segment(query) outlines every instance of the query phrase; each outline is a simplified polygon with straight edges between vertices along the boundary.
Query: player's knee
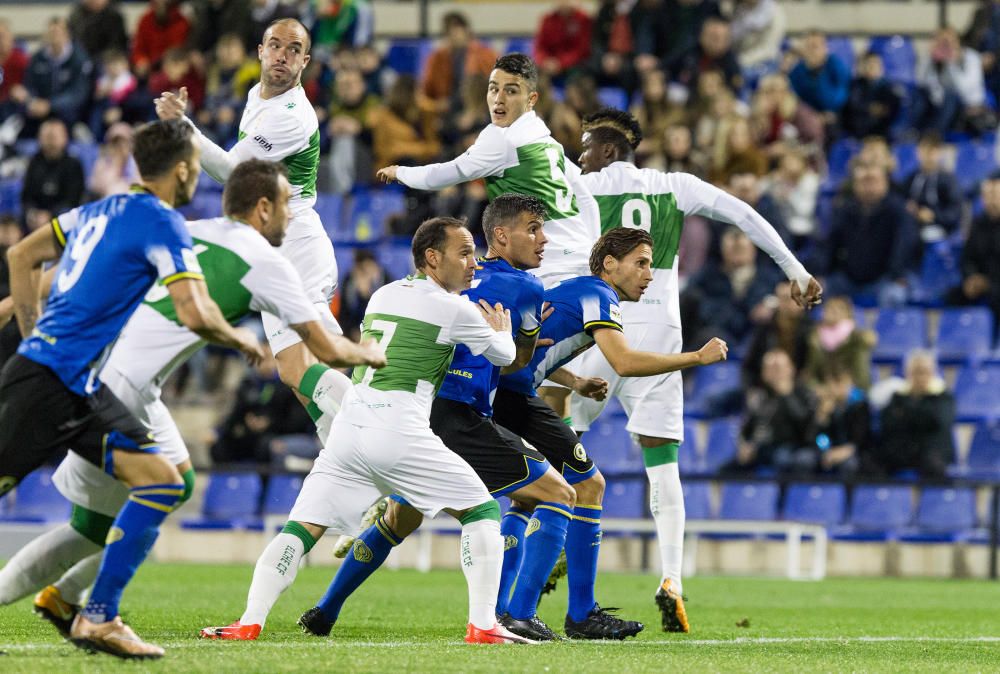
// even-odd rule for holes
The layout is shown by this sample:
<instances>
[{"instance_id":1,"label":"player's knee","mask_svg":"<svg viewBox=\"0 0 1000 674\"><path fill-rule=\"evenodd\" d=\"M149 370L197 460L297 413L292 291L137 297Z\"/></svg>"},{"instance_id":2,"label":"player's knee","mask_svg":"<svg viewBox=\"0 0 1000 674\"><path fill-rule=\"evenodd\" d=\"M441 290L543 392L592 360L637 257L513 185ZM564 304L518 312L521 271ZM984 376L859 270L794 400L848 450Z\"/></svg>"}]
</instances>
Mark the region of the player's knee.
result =
<instances>
[{"instance_id":1,"label":"player's knee","mask_svg":"<svg viewBox=\"0 0 1000 674\"><path fill-rule=\"evenodd\" d=\"M170 484L183 485L184 481L175 466L160 454L147 454L128 452L121 450L114 450L115 474L131 488L153 485Z\"/></svg>"},{"instance_id":2,"label":"player's knee","mask_svg":"<svg viewBox=\"0 0 1000 674\"><path fill-rule=\"evenodd\" d=\"M564 479L559 478L556 480L552 480L551 483L546 485L546 495L544 499L546 501L563 504L571 508L575 507L577 499L577 494L574 488L567 483Z\"/></svg>"},{"instance_id":3,"label":"player's knee","mask_svg":"<svg viewBox=\"0 0 1000 674\"><path fill-rule=\"evenodd\" d=\"M390 499L389 503L384 516L384 521L391 531L400 539L407 537L422 525L423 518L422 514L411 506L401 504L394 500Z\"/></svg>"},{"instance_id":4,"label":"player's knee","mask_svg":"<svg viewBox=\"0 0 1000 674\"><path fill-rule=\"evenodd\" d=\"M606 482L600 471L595 470L594 474L589 478L581 482L574 485L577 503L591 505L599 505L603 500L606 486Z\"/></svg>"}]
</instances>

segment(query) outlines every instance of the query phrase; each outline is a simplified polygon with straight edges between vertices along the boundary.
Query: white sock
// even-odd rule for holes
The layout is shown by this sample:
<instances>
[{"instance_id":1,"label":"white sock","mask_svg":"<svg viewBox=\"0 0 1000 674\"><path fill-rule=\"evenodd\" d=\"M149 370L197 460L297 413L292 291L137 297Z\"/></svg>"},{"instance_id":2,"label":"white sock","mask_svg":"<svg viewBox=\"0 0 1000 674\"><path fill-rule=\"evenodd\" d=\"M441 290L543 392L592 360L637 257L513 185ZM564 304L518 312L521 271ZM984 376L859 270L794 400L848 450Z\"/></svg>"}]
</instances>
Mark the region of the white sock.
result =
<instances>
[{"instance_id":1,"label":"white sock","mask_svg":"<svg viewBox=\"0 0 1000 674\"><path fill-rule=\"evenodd\" d=\"M5 605L18 600L49 585L80 560L102 550L102 548L85 537L74 529L67 523L53 529L34 539L18 552L0 571L0 605Z\"/></svg>"},{"instance_id":2,"label":"white sock","mask_svg":"<svg viewBox=\"0 0 1000 674\"><path fill-rule=\"evenodd\" d=\"M311 398L325 415L329 415L331 422L340 410L342 399L351 386L351 380L345 375L336 369L328 369L322 374L317 382Z\"/></svg>"},{"instance_id":3,"label":"white sock","mask_svg":"<svg viewBox=\"0 0 1000 674\"><path fill-rule=\"evenodd\" d=\"M496 623L496 603L499 589L504 545L499 522L492 520L478 520L462 527L461 542L461 564L469 588L469 622L481 629L491 629Z\"/></svg>"},{"instance_id":4,"label":"white sock","mask_svg":"<svg viewBox=\"0 0 1000 674\"><path fill-rule=\"evenodd\" d=\"M84 605L86 597L98 574L103 555L99 552L82 559L70 569L58 580L54 584L59 590L63 600L75 605Z\"/></svg>"},{"instance_id":5,"label":"white sock","mask_svg":"<svg viewBox=\"0 0 1000 674\"><path fill-rule=\"evenodd\" d=\"M685 511L678 464L676 462L645 468L650 484L650 509L656 524L658 543L662 567L661 585L666 578L671 580L674 588L678 593L682 592L681 572L682 568L685 516Z\"/></svg>"},{"instance_id":6,"label":"white sock","mask_svg":"<svg viewBox=\"0 0 1000 674\"><path fill-rule=\"evenodd\" d=\"M258 624L263 626L270 611L280 595L293 583L305 549L303 541L295 535L283 532L277 535L265 549L257 561L248 595L246 610L240 619L240 624Z\"/></svg>"}]
</instances>

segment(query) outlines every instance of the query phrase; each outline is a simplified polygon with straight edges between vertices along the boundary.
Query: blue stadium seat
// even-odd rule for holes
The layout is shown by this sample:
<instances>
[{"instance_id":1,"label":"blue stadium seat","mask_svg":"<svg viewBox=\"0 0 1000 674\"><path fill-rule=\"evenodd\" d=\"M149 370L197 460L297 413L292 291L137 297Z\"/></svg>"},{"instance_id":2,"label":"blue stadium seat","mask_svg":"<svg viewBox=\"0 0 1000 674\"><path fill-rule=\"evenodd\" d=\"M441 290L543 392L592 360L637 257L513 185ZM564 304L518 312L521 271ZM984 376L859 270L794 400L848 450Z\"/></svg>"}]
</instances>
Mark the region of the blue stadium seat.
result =
<instances>
[{"instance_id":1,"label":"blue stadium seat","mask_svg":"<svg viewBox=\"0 0 1000 674\"><path fill-rule=\"evenodd\" d=\"M607 518L645 518L648 514L648 507L646 494L647 486L647 480L638 478L629 479L609 479L603 504L602 517Z\"/></svg>"},{"instance_id":2,"label":"blue stadium seat","mask_svg":"<svg viewBox=\"0 0 1000 674\"><path fill-rule=\"evenodd\" d=\"M926 307L938 307L942 305L947 293L961 282L961 271L959 267L959 257L955 254L954 247L950 241L944 240L925 244L921 264L920 273L910 292L910 302Z\"/></svg>"},{"instance_id":3,"label":"blue stadium seat","mask_svg":"<svg viewBox=\"0 0 1000 674\"><path fill-rule=\"evenodd\" d=\"M99 155L100 147L96 142L84 143L74 141L68 145L67 152L78 159L82 164L85 176L90 176L94 165Z\"/></svg>"},{"instance_id":4,"label":"blue stadium seat","mask_svg":"<svg viewBox=\"0 0 1000 674\"><path fill-rule=\"evenodd\" d=\"M707 473L714 473L736 456L738 448L737 441L742 422L740 418L726 418L712 421L709 425L706 442L703 452L705 469Z\"/></svg>"},{"instance_id":5,"label":"blue stadium seat","mask_svg":"<svg viewBox=\"0 0 1000 674\"><path fill-rule=\"evenodd\" d=\"M19 179L4 179L0 181L0 213L18 213L21 209L21 205L20 198L23 186L23 181Z\"/></svg>"},{"instance_id":6,"label":"blue stadium seat","mask_svg":"<svg viewBox=\"0 0 1000 674\"><path fill-rule=\"evenodd\" d=\"M533 56L533 37L527 36L529 37L512 37L507 41L505 49L503 53L506 54L517 52L525 54L529 56Z\"/></svg>"},{"instance_id":7,"label":"blue stadium seat","mask_svg":"<svg viewBox=\"0 0 1000 674\"><path fill-rule=\"evenodd\" d=\"M976 500L975 491L969 487L959 489L939 487L923 488L917 511L914 529L906 531L899 539L904 542L923 543L954 542L968 536L976 525Z\"/></svg>"},{"instance_id":8,"label":"blue stadium seat","mask_svg":"<svg viewBox=\"0 0 1000 674\"><path fill-rule=\"evenodd\" d=\"M980 183L997 169L995 150L993 144L980 141L967 141L958 143L956 147L955 174L959 184L965 194L969 195L978 192Z\"/></svg>"},{"instance_id":9,"label":"blue stadium seat","mask_svg":"<svg viewBox=\"0 0 1000 674\"><path fill-rule=\"evenodd\" d=\"M690 520L701 519L711 519L712 515L710 485L708 482L696 481L682 483L683 496L685 507L685 517Z\"/></svg>"},{"instance_id":10,"label":"blue stadium seat","mask_svg":"<svg viewBox=\"0 0 1000 674\"><path fill-rule=\"evenodd\" d=\"M395 281L413 273L414 269L411 245L408 241L392 241L381 244L377 249L376 254L380 263Z\"/></svg>"},{"instance_id":11,"label":"blue stadium seat","mask_svg":"<svg viewBox=\"0 0 1000 674\"><path fill-rule=\"evenodd\" d=\"M960 371L955 383L956 421L967 422L1000 417L1000 365L975 366L969 366Z\"/></svg>"},{"instance_id":12,"label":"blue stadium seat","mask_svg":"<svg viewBox=\"0 0 1000 674\"><path fill-rule=\"evenodd\" d=\"M612 397L608 399L603 412L601 413L604 415L619 416L627 416L625 411L620 401L617 397Z\"/></svg>"},{"instance_id":13,"label":"blue stadium seat","mask_svg":"<svg viewBox=\"0 0 1000 674\"><path fill-rule=\"evenodd\" d=\"M896 161L896 167L892 175L894 181L901 182L911 175L915 171L919 168L919 160L917 154L915 143L898 143L892 145L892 152Z\"/></svg>"},{"instance_id":14,"label":"blue stadium seat","mask_svg":"<svg viewBox=\"0 0 1000 674\"><path fill-rule=\"evenodd\" d=\"M429 39L397 39L392 41L386 53L385 60L387 66L400 74L417 76L421 73L424 63L434 49L434 42Z\"/></svg>"},{"instance_id":15,"label":"blue stadium seat","mask_svg":"<svg viewBox=\"0 0 1000 674\"><path fill-rule=\"evenodd\" d=\"M907 36L895 35L891 36L878 36L873 38L868 49L881 55L884 62L886 78L891 81L903 84L911 84L915 81L917 60L915 50L911 38Z\"/></svg>"},{"instance_id":16,"label":"blue stadium seat","mask_svg":"<svg viewBox=\"0 0 1000 674\"><path fill-rule=\"evenodd\" d=\"M303 483L303 477L298 475L276 475L269 478L262 505L262 515L285 515L290 512Z\"/></svg>"},{"instance_id":17,"label":"blue stadium seat","mask_svg":"<svg viewBox=\"0 0 1000 674\"><path fill-rule=\"evenodd\" d=\"M15 523L37 523L60 522L68 520L71 510L71 504L56 488L52 482L53 469L49 467L42 467L29 474L19 484L14 492L13 503L8 501L7 511L0 516L0 521Z\"/></svg>"},{"instance_id":18,"label":"blue stadium seat","mask_svg":"<svg viewBox=\"0 0 1000 674\"><path fill-rule=\"evenodd\" d=\"M590 457L605 475L619 475L623 473L641 473L643 469L642 451L626 429L627 419L623 416L610 416L604 415L593 423L590 430L583 435L581 439Z\"/></svg>"},{"instance_id":19,"label":"blue stadium seat","mask_svg":"<svg viewBox=\"0 0 1000 674\"><path fill-rule=\"evenodd\" d=\"M623 89L619 87L602 87L598 89L598 99L602 105L620 110L628 110L629 97L627 92Z\"/></svg>"},{"instance_id":20,"label":"blue stadium seat","mask_svg":"<svg viewBox=\"0 0 1000 674\"><path fill-rule=\"evenodd\" d=\"M987 356L991 350L993 323L992 311L985 307L946 308L941 311L936 344L939 362L948 364L965 363L970 360L977 360Z\"/></svg>"},{"instance_id":21,"label":"blue stadium seat","mask_svg":"<svg viewBox=\"0 0 1000 674\"><path fill-rule=\"evenodd\" d=\"M355 249L363 246L340 243L334 246L334 251L338 269L338 279L341 284L345 279L350 272L353 265L354 255Z\"/></svg>"},{"instance_id":22,"label":"blue stadium seat","mask_svg":"<svg viewBox=\"0 0 1000 674\"><path fill-rule=\"evenodd\" d=\"M900 486L881 486L861 485L854 490L847 527L840 529L834 537L840 540L857 541L883 541L893 537L912 520L912 503L910 487Z\"/></svg>"},{"instance_id":23,"label":"blue stadium seat","mask_svg":"<svg viewBox=\"0 0 1000 674\"><path fill-rule=\"evenodd\" d=\"M722 485L719 518L726 520L756 520L771 521L777 518L778 508L779 485L772 483L726 483Z\"/></svg>"},{"instance_id":24,"label":"blue stadium seat","mask_svg":"<svg viewBox=\"0 0 1000 674\"><path fill-rule=\"evenodd\" d=\"M827 37L827 42L829 53L836 55L844 64L849 72L854 73L855 52L852 39L848 36L839 36L831 35Z\"/></svg>"},{"instance_id":25,"label":"blue stadium seat","mask_svg":"<svg viewBox=\"0 0 1000 674\"><path fill-rule=\"evenodd\" d=\"M387 221L390 216L405 210L405 198L402 191L395 189L386 189L359 190L352 196L350 206L350 215L348 219L348 229L353 241L360 243L374 242L382 238L386 230Z\"/></svg>"},{"instance_id":26,"label":"blue stadium seat","mask_svg":"<svg viewBox=\"0 0 1000 674\"><path fill-rule=\"evenodd\" d=\"M995 479L1000 477L1000 420L987 420L979 422L976 426L969 449L965 464L962 468L961 475L975 479Z\"/></svg>"},{"instance_id":27,"label":"blue stadium seat","mask_svg":"<svg viewBox=\"0 0 1000 674\"><path fill-rule=\"evenodd\" d=\"M878 343L873 353L873 361L877 363L899 363L912 349L925 347L927 342L927 324L924 311L916 308L881 308L875 323L874 328L878 336Z\"/></svg>"},{"instance_id":28,"label":"blue stadium seat","mask_svg":"<svg viewBox=\"0 0 1000 674\"><path fill-rule=\"evenodd\" d=\"M209 477L204 497L201 516L196 518L187 518L181 521L181 528L201 530L255 528L260 526L258 515L262 489L261 477L255 473L211 473Z\"/></svg>"},{"instance_id":29,"label":"blue stadium seat","mask_svg":"<svg viewBox=\"0 0 1000 674\"><path fill-rule=\"evenodd\" d=\"M846 509L846 490L842 484L792 484L787 488L782 516L786 520L819 524L829 527L839 524L843 521Z\"/></svg>"},{"instance_id":30,"label":"blue stadium seat","mask_svg":"<svg viewBox=\"0 0 1000 674\"><path fill-rule=\"evenodd\" d=\"M840 184L847 178L850 160L859 151L860 143L854 139L842 139L834 142L830 148L827 161L827 178L824 184L824 190L831 193L836 192Z\"/></svg>"},{"instance_id":31,"label":"blue stadium seat","mask_svg":"<svg viewBox=\"0 0 1000 674\"><path fill-rule=\"evenodd\" d=\"M697 430L694 423L690 419L685 419L684 426L684 440L681 444L679 449L678 456L679 470L682 475L692 475L703 474L706 470L703 454L700 450L698 443L698 437Z\"/></svg>"},{"instance_id":32,"label":"blue stadium seat","mask_svg":"<svg viewBox=\"0 0 1000 674\"><path fill-rule=\"evenodd\" d=\"M334 243L349 242L353 241L353 233L350 229L344 210L344 199L338 194L318 193L314 207L327 234Z\"/></svg>"},{"instance_id":33,"label":"blue stadium seat","mask_svg":"<svg viewBox=\"0 0 1000 674\"><path fill-rule=\"evenodd\" d=\"M728 360L708 367L698 368L694 374L694 382L690 394L685 401L685 414L695 418L703 418L716 414L714 403L727 394L741 387L741 368L739 362Z\"/></svg>"}]
</instances>

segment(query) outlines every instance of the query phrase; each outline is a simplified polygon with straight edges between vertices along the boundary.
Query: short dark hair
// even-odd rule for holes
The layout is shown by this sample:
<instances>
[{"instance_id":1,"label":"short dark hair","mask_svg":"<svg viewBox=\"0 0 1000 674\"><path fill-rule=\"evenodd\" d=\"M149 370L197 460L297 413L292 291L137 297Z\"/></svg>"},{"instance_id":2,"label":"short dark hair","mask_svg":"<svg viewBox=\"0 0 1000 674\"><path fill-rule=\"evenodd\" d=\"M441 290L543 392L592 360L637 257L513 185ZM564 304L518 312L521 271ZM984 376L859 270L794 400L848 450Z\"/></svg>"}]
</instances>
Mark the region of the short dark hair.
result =
<instances>
[{"instance_id":1,"label":"short dark hair","mask_svg":"<svg viewBox=\"0 0 1000 674\"><path fill-rule=\"evenodd\" d=\"M544 222L548 216L547 208L543 202L536 197L517 193L503 193L494 198L486 208L483 214L482 226L487 244L493 244L493 231L495 227L503 225L523 213L529 213L537 217Z\"/></svg>"},{"instance_id":2,"label":"short dark hair","mask_svg":"<svg viewBox=\"0 0 1000 674\"><path fill-rule=\"evenodd\" d=\"M441 216L425 220L418 228L413 236L411 248L415 268L419 270L426 266L426 250L431 249L442 251L450 228L466 228L466 221L462 219Z\"/></svg>"},{"instance_id":3,"label":"short dark hair","mask_svg":"<svg viewBox=\"0 0 1000 674\"><path fill-rule=\"evenodd\" d=\"M442 24L445 31L446 31L455 26L461 27L466 29L470 29L470 24L468 19L464 13L457 11L451 11L442 16Z\"/></svg>"},{"instance_id":4,"label":"short dark hair","mask_svg":"<svg viewBox=\"0 0 1000 674\"><path fill-rule=\"evenodd\" d=\"M539 75L537 67L533 60L525 54L516 52L498 57L494 65L494 69L498 69L511 74L517 75L523 78L528 86L529 92L537 91Z\"/></svg>"},{"instance_id":5,"label":"short dark hair","mask_svg":"<svg viewBox=\"0 0 1000 674\"><path fill-rule=\"evenodd\" d=\"M612 108L606 107L586 116L583 121L582 130L599 136L602 142L610 142L622 146L621 149L626 151L635 150L643 139L643 135L641 126L636 118L628 112ZM598 131L605 129L621 138L616 138L605 131Z\"/></svg>"},{"instance_id":6,"label":"short dark hair","mask_svg":"<svg viewBox=\"0 0 1000 674\"><path fill-rule=\"evenodd\" d=\"M928 130L921 134L918 140L918 145L923 145L938 148L942 147L944 144L944 140L940 132L933 130Z\"/></svg>"},{"instance_id":7,"label":"short dark hair","mask_svg":"<svg viewBox=\"0 0 1000 674\"><path fill-rule=\"evenodd\" d=\"M253 209L262 197L274 202L278 199L280 176L288 177L286 168L282 163L256 159L251 159L237 164L225 184L223 195L223 211L228 216L237 216L246 214Z\"/></svg>"},{"instance_id":8,"label":"short dark hair","mask_svg":"<svg viewBox=\"0 0 1000 674\"><path fill-rule=\"evenodd\" d=\"M304 46L304 54L309 55L311 48L311 36L308 28L298 19L294 17L285 17L275 19L269 23L265 29L264 34L273 27L279 24L286 23L297 23L303 30L305 35Z\"/></svg>"},{"instance_id":9,"label":"short dark hair","mask_svg":"<svg viewBox=\"0 0 1000 674\"><path fill-rule=\"evenodd\" d=\"M653 242L652 238L645 230L629 227L619 227L613 229L601 236L592 248L589 264L591 273L598 276L604 269L604 258L609 255L620 261L639 246L645 244L652 248Z\"/></svg>"},{"instance_id":10,"label":"short dark hair","mask_svg":"<svg viewBox=\"0 0 1000 674\"><path fill-rule=\"evenodd\" d=\"M193 150L193 128L187 122L180 120L159 120L145 124L136 131L133 140L133 156L141 177L146 181L163 176L179 162L190 160Z\"/></svg>"}]
</instances>

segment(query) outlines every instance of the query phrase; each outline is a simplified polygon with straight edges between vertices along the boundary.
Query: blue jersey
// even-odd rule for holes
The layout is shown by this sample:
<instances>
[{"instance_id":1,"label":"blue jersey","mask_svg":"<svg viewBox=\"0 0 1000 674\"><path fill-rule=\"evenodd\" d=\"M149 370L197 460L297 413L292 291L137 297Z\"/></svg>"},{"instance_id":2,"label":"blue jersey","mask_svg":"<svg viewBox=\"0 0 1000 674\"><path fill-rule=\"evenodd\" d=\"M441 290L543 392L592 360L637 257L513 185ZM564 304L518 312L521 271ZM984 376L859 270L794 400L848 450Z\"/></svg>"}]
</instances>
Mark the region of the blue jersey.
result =
<instances>
[{"instance_id":1,"label":"blue jersey","mask_svg":"<svg viewBox=\"0 0 1000 674\"><path fill-rule=\"evenodd\" d=\"M515 268L501 258L480 259L472 287L463 293L474 303L483 298L492 305L498 303L510 310L513 334L531 337L539 333L540 325L540 316L544 290L538 278L527 272ZM469 404L482 416L492 416L492 402L500 377L500 368L493 365L482 355L474 356L465 345L458 345L452 363L438 396Z\"/></svg>"},{"instance_id":2,"label":"blue jersey","mask_svg":"<svg viewBox=\"0 0 1000 674\"><path fill-rule=\"evenodd\" d=\"M543 298L554 311L542 325L539 338L554 340L552 345L537 348L529 365L516 372L500 378L500 387L528 395L535 395L535 389L552 373L594 344L592 333L595 329L607 328L622 331L622 319L617 293L604 281L596 276L581 276L568 279L546 291Z\"/></svg>"},{"instance_id":3,"label":"blue jersey","mask_svg":"<svg viewBox=\"0 0 1000 674\"><path fill-rule=\"evenodd\" d=\"M20 354L51 369L69 389L80 395L89 395L99 388L98 374L105 357L125 324L157 278L165 285L184 278L202 278L184 217L148 191L113 196L80 207L58 217L51 224L55 237L64 248L45 310L32 333L18 348Z\"/></svg>"}]
</instances>

